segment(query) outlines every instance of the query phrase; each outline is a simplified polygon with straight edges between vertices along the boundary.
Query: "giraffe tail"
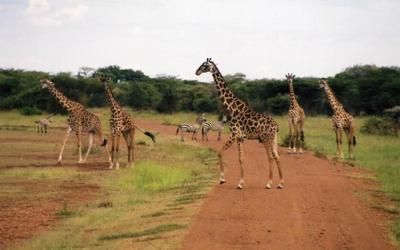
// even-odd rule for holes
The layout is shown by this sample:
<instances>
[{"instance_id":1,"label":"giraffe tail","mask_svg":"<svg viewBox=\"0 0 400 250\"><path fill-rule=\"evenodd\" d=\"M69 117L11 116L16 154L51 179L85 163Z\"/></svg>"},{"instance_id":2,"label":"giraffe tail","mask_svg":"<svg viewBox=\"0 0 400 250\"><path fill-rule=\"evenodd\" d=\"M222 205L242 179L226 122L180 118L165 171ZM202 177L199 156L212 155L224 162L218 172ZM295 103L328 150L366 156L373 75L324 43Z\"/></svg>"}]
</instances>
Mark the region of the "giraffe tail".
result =
<instances>
[{"instance_id":1,"label":"giraffe tail","mask_svg":"<svg viewBox=\"0 0 400 250\"><path fill-rule=\"evenodd\" d=\"M305 139L304 134L303 130L302 129L300 133L300 138L303 143L304 141L304 137Z\"/></svg>"},{"instance_id":2,"label":"giraffe tail","mask_svg":"<svg viewBox=\"0 0 400 250\"><path fill-rule=\"evenodd\" d=\"M353 144L355 147L357 143L356 138L357 137L353 136Z\"/></svg>"},{"instance_id":3,"label":"giraffe tail","mask_svg":"<svg viewBox=\"0 0 400 250\"><path fill-rule=\"evenodd\" d=\"M103 147L106 146L107 142L107 140L108 139L104 138L102 143L103 144L99 145Z\"/></svg>"},{"instance_id":4,"label":"giraffe tail","mask_svg":"<svg viewBox=\"0 0 400 250\"><path fill-rule=\"evenodd\" d=\"M146 131L145 131L141 128L136 125L133 126L139 130L139 131L143 133L147 136L151 138L154 143L155 143L155 135L150 132Z\"/></svg>"},{"instance_id":5,"label":"giraffe tail","mask_svg":"<svg viewBox=\"0 0 400 250\"><path fill-rule=\"evenodd\" d=\"M154 144L155 142L155 135L147 131L145 132L144 133L144 134L151 138Z\"/></svg>"}]
</instances>

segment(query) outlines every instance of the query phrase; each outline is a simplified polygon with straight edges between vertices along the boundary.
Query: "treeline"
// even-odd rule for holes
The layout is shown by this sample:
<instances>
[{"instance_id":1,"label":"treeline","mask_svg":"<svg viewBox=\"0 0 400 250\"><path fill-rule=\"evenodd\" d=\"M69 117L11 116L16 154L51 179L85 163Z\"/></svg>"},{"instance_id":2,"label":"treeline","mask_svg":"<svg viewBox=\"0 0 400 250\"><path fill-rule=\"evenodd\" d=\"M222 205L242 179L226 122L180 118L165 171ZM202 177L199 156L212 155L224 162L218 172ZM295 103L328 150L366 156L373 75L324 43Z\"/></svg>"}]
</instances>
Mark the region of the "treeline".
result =
<instances>
[{"instance_id":1,"label":"treeline","mask_svg":"<svg viewBox=\"0 0 400 250\"><path fill-rule=\"evenodd\" d=\"M131 107L135 109L152 109L163 113L179 111L210 112L218 112L222 111L215 87L211 84L194 81L183 80L170 76L149 77L140 71L129 69L122 69L116 65L93 70L86 68L75 76L69 73L61 73L53 75L43 72L8 69L0 69L0 109L4 110L15 109L22 109L28 107L54 113L63 111L48 92L40 89L39 80L47 77L53 80L58 88L67 96L89 107L102 107L107 105L103 87L98 81L96 77L99 73L106 74L112 79L111 86L116 97L122 105ZM384 110L400 104L400 69L396 67L377 67L372 65L352 66L327 80L338 98L349 112L356 115L365 114L382 114ZM225 77L232 91L258 111L276 114L286 113L289 105L288 88L286 80L267 79L249 80L244 74L238 73L233 75L226 75ZM318 78L304 78L295 78L294 87L298 100L308 115L321 114L327 114L331 112L326 99L324 91L318 87Z\"/></svg>"}]
</instances>

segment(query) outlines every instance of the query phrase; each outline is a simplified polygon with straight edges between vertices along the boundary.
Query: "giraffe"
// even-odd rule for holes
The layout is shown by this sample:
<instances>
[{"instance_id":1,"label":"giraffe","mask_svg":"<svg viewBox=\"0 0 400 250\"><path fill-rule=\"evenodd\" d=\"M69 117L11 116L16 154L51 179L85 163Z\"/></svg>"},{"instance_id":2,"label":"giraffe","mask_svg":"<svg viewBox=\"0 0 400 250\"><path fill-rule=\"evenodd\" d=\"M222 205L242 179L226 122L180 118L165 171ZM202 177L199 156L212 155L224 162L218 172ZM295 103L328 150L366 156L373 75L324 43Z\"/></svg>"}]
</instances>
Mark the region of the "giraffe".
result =
<instances>
[{"instance_id":1,"label":"giraffe","mask_svg":"<svg viewBox=\"0 0 400 250\"><path fill-rule=\"evenodd\" d=\"M110 169L112 169L115 162L115 168L118 169L119 167L119 143L121 134L122 134L127 145L128 153L128 160L127 167L131 166L134 167L134 145L135 129L137 129L141 132L148 136L155 142L155 136L151 133L143 130L136 125L129 113L122 109L119 103L115 99L111 90L108 84L109 79L105 76L101 76L99 80L103 83L105 90L107 99L110 107L111 113L110 121L111 135L111 144L112 142Z\"/></svg>"},{"instance_id":2,"label":"giraffe","mask_svg":"<svg viewBox=\"0 0 400 250\"><path fill-rule=\"evenodd\" d=\"M355 120L351 115L347 113L340 102L336 98L333 92L329 86L327 80L323 79L319 82L320 88L323 88L329 101L331 107L333 111L332 119L333 127L336 137L337 152L336 155L342 159L344 158L342 147L342 143L343 131L347 135L348 143L349 159L353 159L353 150L356 143L355 131L356 127Z\"/></svg>"},{"instance_id":3,"label":"giraffe","mask_svg":"<svg viewBox=\"0 0 400 250\"><path fill-rule=\"evenodd\" d=\"M63 153L65 145L72 131L76 133L77 138L79 157L78 163L84 163L86 160L89 154L93 144L95 135L103 140L100 146L104 146L106 152L108 156L109 161L111 161L110 155L108 150L106 146L107 142L103 134L101 123L99 117L90 112L86 110L82 104L72 101L69 99L56 88L54 83L48 79L44 79L40 81L42 89L47 89L55 98L61 106L67 110L69 115L68 122L68 128L59 154L58 163L61 164L62 160ZM82 158L81 139L82 133L89 133L89 143L87 151L83 159Z\"/></svg>"},{"instance_id":4,"label":"giraffe","mask_svg":"<svg viewBox=\"0 0 400 250\"><path fill-rule=\"evenodd\" d=\"M269 161L269 178L265 187L268 189L272 188L272 179L273 177L272 164L274 160L276 162L279 174L280 180L277 188L283 188L284 181L279 158L277 143L277 139L278 125L270 116L256 112L249 106L241 100L229 89L225 80L214 62L209 57L205 62L200 65L196 72L196 76L209 71L212 75L219 95L224 107L227 111L231 118L229 122L229 126L231 131L231 135L218 154L220 169L220 184L225 183L223 155L226 150L236 141L238 146L240 171L241 177L236 189L242 189L244 186L244 175L243 160L244 156L243 147L243 143L245 139L257 140L264 145Z\"/></svg>"},{"instance_id":5,"label":"giraffe","mask_svg":"<svg viewBox=\"0 0 400 250\"><path fill-rule=\"evenodd\" d=\"M303 129L304 125L305 115L303 108L299 105L296 99L293 86L293 81L296 75L288 73L286 76L288 82L289 88L290 100L290 104L288 112L289 134L289 144L288 153L297 153L296 144L297 144L299 149L298 153L302 154L303 152L302 148L304 141L304 134Z\"/></svg>"}]
</instances>

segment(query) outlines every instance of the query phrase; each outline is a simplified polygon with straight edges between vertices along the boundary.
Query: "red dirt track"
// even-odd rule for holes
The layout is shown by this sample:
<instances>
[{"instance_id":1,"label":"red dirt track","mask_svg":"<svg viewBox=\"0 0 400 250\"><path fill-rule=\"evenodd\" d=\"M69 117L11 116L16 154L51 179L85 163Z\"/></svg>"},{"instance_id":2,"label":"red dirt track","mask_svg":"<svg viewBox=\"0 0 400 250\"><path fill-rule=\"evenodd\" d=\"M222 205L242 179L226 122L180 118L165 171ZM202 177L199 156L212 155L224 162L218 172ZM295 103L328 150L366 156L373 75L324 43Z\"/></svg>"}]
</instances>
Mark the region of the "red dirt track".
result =
<instances>
[{"instance_id":1,"label":"red dirt track","mask_svg":"<svg viewBox=\"0 0 400 250\"><path fill-rule=\"evenodd\" d=\"M311 152L307 152L303 155L288 155L285 149L280 149L281 158L286 184L283 190L276 189L268 190L264 189L267 179L267 169L268 163L263 146L255 141L246 141L244 146L245 154L245 188L241 190L235 190L239 180L239 169L237 151L237 146L233 145L225 154L227 183L215 186L202 206L183 243L182 249L364 249L395 249L389 243L388 234L383 227L383 220L388 218L380 211L368 207L365 201L356 197L356 193L365 193L373 184L367 184L348 176L363 174L364 171L332 162L315 156ZM224 142L216 142L216 135L209 135L210 141L202 144L219 151ZM167 133L174 133L175 127L156 126L152 123L145 123L145 127L155 129ZM277 170L274 164L275 186L277 183ZM190 141L190 136L186 135L185 139Z\"/></svg>"}]
</instances>

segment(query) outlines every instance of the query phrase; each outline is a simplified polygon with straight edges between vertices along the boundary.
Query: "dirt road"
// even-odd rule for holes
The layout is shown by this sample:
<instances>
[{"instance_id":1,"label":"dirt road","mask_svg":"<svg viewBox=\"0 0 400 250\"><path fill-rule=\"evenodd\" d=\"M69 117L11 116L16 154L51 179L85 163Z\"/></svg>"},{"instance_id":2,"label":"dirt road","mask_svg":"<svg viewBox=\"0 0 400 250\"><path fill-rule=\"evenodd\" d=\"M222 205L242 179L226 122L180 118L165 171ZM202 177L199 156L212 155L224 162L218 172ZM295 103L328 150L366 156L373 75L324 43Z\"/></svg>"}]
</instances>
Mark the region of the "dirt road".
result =
<instances>
[{"instance_id":1,"label":"dirt road","mask_svg":"<svg viewBox=\"0 0 400 250\"><path fill-rule=\"evenodd\" d=\"M361 197L372 184L366 185L362 181L348 177L352 175L363 175L363 171L340 164L335 164L325 159L315 157L312 152L307 152L303 155L288 155L284 149L280 149L282 165L284 169L286 185L283 190L276 189L268 190L264 189L267 179L267 160L263 146L255 141L246 141L244 146L245 154L245 190L236 190L235 188L239 180L239 168L237 156L237 146L233 146L226 152L225 157L228 164L226 171L226 184L215 186L204 203L182 245L182 249L364 249L394 249L388 242L387 235L382 225L385 216L375 209L369 208L366 203ZM154 123L144 122L144 126L166 133L174 133L175 127L154 126ZM208 142L203 145L219 150L222 145L213 134ZM277 184L277 169L274 168L275 184ZM190 136L185 136L188 141Z\"/></svg>"}]
</instances>

